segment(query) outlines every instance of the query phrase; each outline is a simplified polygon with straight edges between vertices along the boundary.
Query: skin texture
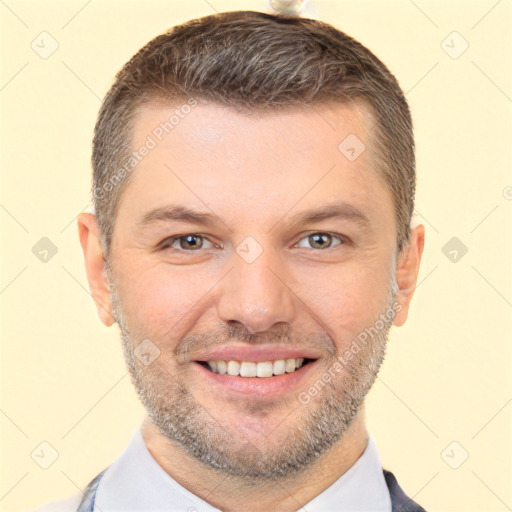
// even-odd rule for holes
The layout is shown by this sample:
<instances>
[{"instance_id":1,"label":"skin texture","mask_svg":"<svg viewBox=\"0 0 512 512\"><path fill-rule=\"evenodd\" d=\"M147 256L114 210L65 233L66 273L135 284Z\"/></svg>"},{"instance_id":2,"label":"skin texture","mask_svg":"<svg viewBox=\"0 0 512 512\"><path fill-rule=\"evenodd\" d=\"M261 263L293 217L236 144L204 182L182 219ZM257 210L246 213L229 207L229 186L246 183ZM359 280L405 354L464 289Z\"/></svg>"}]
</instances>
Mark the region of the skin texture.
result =
<instances>
[{"instance_id":1,"label":"skin texture","mask_svg":"<svg viewBox=\"0 0 512 512\"><path fill-rule=\"evenodd\" d=\"M77 220L89 284L103 324L119 323L127 365L138 393L149 414L142 433L153 457L175 480L216 507L228 511L297 510L328 487L358 460L368 442L364 416L364 399L383 360L389 327L404 324L417 278L424 242L424 226L414 227L410 242L399 255L396 251L396 226L393 203L386 183L372 170L368 118L362 106L337 104L298 108L277 114L245 115L224 107L202 104L193 109L136 167L121 198L113 236L112 259L107 266L102 252L95 215L82 213ZM316 361L294 386L273 395L242 395L210 381L203 368L194 362L211 349L226 346L302 347L314 353ZM166 221L140 227L139 222L149 210L173 204L214 215L212 224ZM343 356L360 333L377 324L379 332L355 354L306 405L298 396L312 387ZM293 224L294 215L337 202L351 205L363 213L367 221L341 217ZM140 111L135 127L134 148L140 147L158 124L167 119L176 106L164 107L152 104ZM368 149L352 162L338 150L339 142L354 133ZM133 353L144 339L160 352L152 364L144 365ZM164 247L164 239L196 233L198 250L178 239ZM259 248L261 254L250 264L236 248ZM319 248L309 235L326 232ZM376 323L389 310L397 312L390 321ZM257 242L244 246L248 235Z\"/></svg>"}]
</instances>

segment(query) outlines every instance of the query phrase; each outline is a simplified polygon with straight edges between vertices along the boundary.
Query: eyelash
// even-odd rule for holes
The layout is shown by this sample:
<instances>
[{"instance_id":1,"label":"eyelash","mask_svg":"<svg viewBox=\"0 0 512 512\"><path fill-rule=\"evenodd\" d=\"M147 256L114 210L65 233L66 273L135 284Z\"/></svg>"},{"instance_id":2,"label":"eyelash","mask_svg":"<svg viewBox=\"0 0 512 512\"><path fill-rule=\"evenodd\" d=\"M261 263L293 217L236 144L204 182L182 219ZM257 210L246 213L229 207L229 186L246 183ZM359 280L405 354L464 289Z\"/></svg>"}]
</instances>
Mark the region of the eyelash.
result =
<instances>
[{"instance_id":1,"label":"eyelash","mask_svg":"<svg viewBox=\"0 0 512 512\"><path fill-rule=\"evenodd\" d=\"M160 245L160 250L172 249L178 252L189 253L199 252L202 249L190 250L178 248L173 248L172 246L175 242L190 236L200 237L208 241L208 236L197 233L186 233L188 234L173 236L165 239ZM316 249L318 251L327 251L335 248L341 245L349 244L351 242L346 237L330 232L315 231L304 236L299 240L295 246L299 244L303 240L307 239L314 235L328 235L333 239L337 239L339 243L323 249ZM218 248L220 245L215 245L211 248ZM315 247L310 249L315 251Z\"/></svg>"}]
</instances>

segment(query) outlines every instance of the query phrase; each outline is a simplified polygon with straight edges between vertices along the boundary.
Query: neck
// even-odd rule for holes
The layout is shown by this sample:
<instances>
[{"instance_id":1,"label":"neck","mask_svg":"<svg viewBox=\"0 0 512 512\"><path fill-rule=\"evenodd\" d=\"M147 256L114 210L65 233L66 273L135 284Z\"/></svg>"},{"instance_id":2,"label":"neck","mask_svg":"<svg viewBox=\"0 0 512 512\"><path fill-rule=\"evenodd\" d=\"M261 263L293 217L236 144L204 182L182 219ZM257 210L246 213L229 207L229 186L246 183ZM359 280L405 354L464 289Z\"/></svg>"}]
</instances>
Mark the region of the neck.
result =
<instances>
[{"instance_id":1,"label":"neck","mask_svg":"<svg viewBox=\"0 0 512 512\"><path fill-rule=\"evenodd\" d=\"M322 455L315 464L297 476L266 484L255 486L218 473L200 463L160 433L156 426L147 418L143 425L142 430L145 443L151 455L162 468L176 481L186 489L218 509L228 512L243 510L254 512L277 510L281 512L293 512L298 510L329 487L354 465L366 448L368 441L368 435L365 425L364 402L343 438L330 450Z\"/></svg>"}]
</instances>

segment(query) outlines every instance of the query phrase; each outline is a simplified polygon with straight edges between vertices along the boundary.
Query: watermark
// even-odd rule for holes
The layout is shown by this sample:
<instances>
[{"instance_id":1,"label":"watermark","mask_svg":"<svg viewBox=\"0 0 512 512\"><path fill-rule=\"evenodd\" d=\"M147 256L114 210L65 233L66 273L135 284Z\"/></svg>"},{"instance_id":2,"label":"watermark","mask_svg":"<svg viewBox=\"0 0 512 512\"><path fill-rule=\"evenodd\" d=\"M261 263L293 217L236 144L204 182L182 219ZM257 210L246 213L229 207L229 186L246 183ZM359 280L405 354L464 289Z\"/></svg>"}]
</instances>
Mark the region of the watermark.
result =
<instances>
[{"instance_id":1,"label":"watermark","mask_svg":"<svg viewBox=\"0 0 512 512\"><path fill-rule=\"evenodd\" d=\"M31 458L43 469L47 469L58 459L59 455L58 451L47 441L42 441L31 453Z\"/></svg>"},{"instance_id":2,"label":"watermark","mask_svg":"<svg viewBox=\"0 0 512 512\"><path fill-rule=\"evenodd\" d=\"M159 348L149 339L144 339L134 350L134 354L140 362L146 366L150 365L160 356L161 352Z\"/></svg>"},{"instance_id":3,"label":"watermark","mask_svg":"<svg viewBox=\"0 0 512 512\"><path fill-rule=\"evenodd\" d=\"M441 47L445 52L449 56L453 59L458 59L469 47L469 43L461 34L456 31L452 31L441 43Z\"/></svg>"},{"instance_id":4,"label":"watermark","mask_svg":"<svg viewBox=\"0 0 512 512\"><path fill-rule=\"evenodd\" d=\"M350 134L342 140L338 146L338 149L342 155L350 161L353 162L365 151L366 147L359 137L354 134Z\"/></svg>"},{"instance_id":5,"label":"watermark","mask_svg":"<svg viewBox=\"0 0 512 512\"><path fill-rule=\"evenodd\" d=\"M468 248L458 237L453 237L442 247L441 251L452 263L456 263L462 259L468 252Z\"/></svg>"},{"instance_id":6,"label":"watermark","mask_svg":"<svg viewBox=\"0 0 512 512\"><path fill-rule=\"evenodd\" d=\"M59 44L57 40L47 31L42 31L31 43L31 49L42 59L46 60L59 48Z\"/></svg>"},{"instance_id":7,"label":"watermark","mask_svg":"<svg viewBox=\"0 0 512 512\"><path fill-rule=\"evenodd\" d=\"M247 236L236 248L237 254L247 263L252 263L262 254L263 250L262 246L251 236Z\"/></svg>"},{"instance_id":8,"label":"watermark","mask_svg":"<svg viewBox=\"0 0 512 512\"><path fill-rule=\"evenodd\" d=\"M384 313L381 313L378 320L371 327L366 328L353 339L350 347L343 352L337 359L335 363L313 384L305 391L299 393L298 399L301 404L306 405L310 402L311 398L316 396L337 374L341 373L343 369L362 349L371 340L391 322L397 313L403 309L402 305L395 301L391 307Z\"/></svg>"},{"instance_id":9,"label":"watermark","mask_svg":"<svg viewBox=\"0 0 512 512\"><path fill-rule=\"evenodd\" d=\"M154 149L162 142L166 135L172 132L189 113L198 105L198 101L194 98L189 98L188 102L175 109L166 121L160 123L147 136L143 144L131 154L124 166L115 173L100 187L95 188L93 193L95 200L101 200L105 197L105 193L109 193Z\"/></svg>"},{"instance_id":10,"label":"watermark","mask_svg":"<svg viewBox=\"0 0 512 512\"><path fill-rule=\"evenodd\" d=\"M456 441L452 441L441 453L441 457L445 462L450 467L455 470L459 468L468 458L469 454L465 448L461 444Z\"/></svg>"},{"instance_id":11,"label":"watermark","mask_svg":"<svg viewBox=\"0 0 512 512\"><path fill-rule=\"evenodd\" d=\"M46 263L52 259L58 251L57 247L51 240L46 237L42 237L32 248L32 252L42 263Z\"/></svg>"}]
</instances>

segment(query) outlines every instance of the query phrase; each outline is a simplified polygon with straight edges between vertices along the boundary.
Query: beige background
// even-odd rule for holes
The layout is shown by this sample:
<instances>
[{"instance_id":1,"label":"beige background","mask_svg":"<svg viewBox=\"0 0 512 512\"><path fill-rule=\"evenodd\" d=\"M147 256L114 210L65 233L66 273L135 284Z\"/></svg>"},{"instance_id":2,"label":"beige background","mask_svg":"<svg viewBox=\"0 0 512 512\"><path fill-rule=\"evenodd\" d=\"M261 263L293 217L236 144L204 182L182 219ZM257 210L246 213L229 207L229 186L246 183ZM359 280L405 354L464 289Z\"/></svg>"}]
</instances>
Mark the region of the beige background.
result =
<instances>
[{"instance_id":1,"label":"beige background","mask_svg":"<svg viewBox=\"0 0 512 512\"><path fill-rule=\"evenodd\" d=\"M412 108L417 139L418 178L417 215L426 224L427 242L418 288L407 326L393 330L387 359L367 402L369 428L377 441L385 467L392 470L407 493L431 511L512 511L511 432L512 394L511 388L512 234L511 114L512 106L511 56L512 9L510 1L324 1L310 2L306 14L332 23L372 49L397 75ZM2 239L0 289L2 324L0 422L1 436L0 509L17 511L74 493L117 457L144 415L124 368L117 327L107 329L99 322L87 286L75 218L89 203L91 134L100 102L117 70L140 47L157 34L178 22L219 11L239 9L269 10L266 2L221 0L46 2L0 1L2 64L0 78L2 183L0 205ZM48 237L59 251L43 263L31 250L42 237ZM442 249L453 236L468 248L467 255L450 246L444 251L459 251L445 256ZM45 60L31 48L31 42L40 53L51 49L52 40L40 32L47 31L60 47ZM52 448L60 455L47 470L38 465L51 463Z\"/></svg>"}]
</instances>

